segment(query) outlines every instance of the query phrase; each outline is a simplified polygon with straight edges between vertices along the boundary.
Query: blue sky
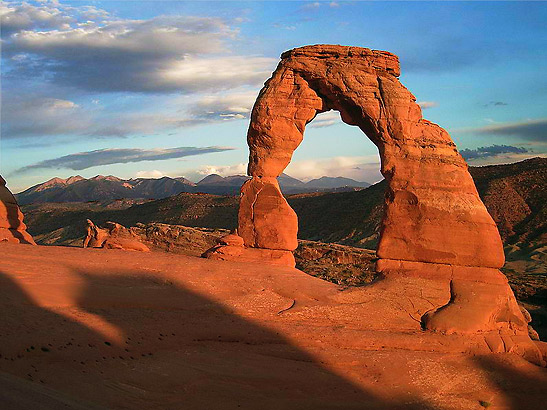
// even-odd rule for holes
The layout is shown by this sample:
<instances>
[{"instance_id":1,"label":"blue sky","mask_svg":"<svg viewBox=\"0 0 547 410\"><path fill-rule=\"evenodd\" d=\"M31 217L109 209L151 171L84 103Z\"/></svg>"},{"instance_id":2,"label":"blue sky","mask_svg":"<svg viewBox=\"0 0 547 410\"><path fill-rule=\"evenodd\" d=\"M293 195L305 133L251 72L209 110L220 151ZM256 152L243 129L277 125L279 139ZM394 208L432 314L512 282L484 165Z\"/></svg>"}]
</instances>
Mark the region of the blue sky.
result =
<instances>
[{"instance_id":1,"label":"blue sky","mask_svg":"<svg viewBox=\"0 0 547 410\"><path fill-rule=\"evenodd\" d=\"M245 172L247 157L246 135L249 111L264 81L271 75L283 50L308 44L326 43L359 46L390 51L400 56L402 71L401 79L422 105L424 117L446 128L471 164L503 163L540 155L547 151L547 52L547 2L282 2L76 1L7 2L1 2L2 27L2 124L0 146L0 173L7 179L9 187L16 192L55 176L64 177L77 174L87 177L112 174L123 178L168 176L185 176L195 181L212 172L228 175ZM336 112L320 114L306 129L304 141L297 151L286 173L304 180L324 175L343 176L374 182L380 178L376 147L357 129L341 123Z\"/></svg>"}]
</instances>

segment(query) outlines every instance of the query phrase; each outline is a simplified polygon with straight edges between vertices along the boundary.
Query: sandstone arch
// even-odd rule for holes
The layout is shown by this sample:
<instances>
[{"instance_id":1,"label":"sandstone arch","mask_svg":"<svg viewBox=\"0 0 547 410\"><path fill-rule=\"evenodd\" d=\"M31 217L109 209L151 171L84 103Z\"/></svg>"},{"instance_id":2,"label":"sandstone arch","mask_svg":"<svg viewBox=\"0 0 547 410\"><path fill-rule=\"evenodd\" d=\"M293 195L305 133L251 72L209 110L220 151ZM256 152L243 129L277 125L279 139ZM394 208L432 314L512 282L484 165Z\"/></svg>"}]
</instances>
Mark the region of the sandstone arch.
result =
<instances>
[{"instance_id":1,"label":"sandstone arch","mask_svg":"<svg viewBox=\"0 0 547 410\"><path fill-rule=\"evenodd\" d=\"M293 49L282 54L280 63L261 91L253 108L247 137L250 150L248 172L252 178L244 184L241 190L238 233L246 247L225 244L211 251L205 256L220 259L261 260L295 266L291 251L297 247L298 218L281 193L276 179L288 165L294 151L302 141L305 127L319 113L333 109L339 111L344 122L360 128L378 148L381 159L381 171L388 183L379 243L377 268L387 280L412 282L415 288L422 286L439 289L439 297L433 307L420 318L424 328L451 333L495 332L495 337L486 340L492 351L508 350L503 334L521 340L527 351L536 352L527 335L527 326L505 277L498 269L504 264L503 247L497 228L479 197L465 162L447 132L439 126L424 119L414 96L397 80L400 73L398 58L391 53L363 48L328 45L315 45Z\"/></svg>"},{"instance_id":2,"label":"sandstone arch","mask_svg":"<svg viewBox=\"0 0 547 410\"><path fill-rule=\"evenodd\" d=\"M495 224L480 199L466 165L447 132L435 124L423 119L414 97L398 80L399 66L397 57L390 53L354 47L328 46L309 46L285 52L278 67L261 92L254 106L248 136L250 150L249 173L253 178L243 189L244 197L252 197L249 202L258 207L252 192L262 185L268 191L257 197L257 201L277 191L275 179L289 163L293 152L302 140L305 127L318 113L334 109L339 111L344 122L361 128L378 148L381 156L381 171L389 185L378 253L379 258L400 260L498 268L504 264L502 244ZM239 232L248 247L291 250L296 247L295 216L289 211L276 215L277 224L249 218L252 213L246 200L241 202ZM293 229L287 232L287 225Z\"/></svg>"}]
</instances>

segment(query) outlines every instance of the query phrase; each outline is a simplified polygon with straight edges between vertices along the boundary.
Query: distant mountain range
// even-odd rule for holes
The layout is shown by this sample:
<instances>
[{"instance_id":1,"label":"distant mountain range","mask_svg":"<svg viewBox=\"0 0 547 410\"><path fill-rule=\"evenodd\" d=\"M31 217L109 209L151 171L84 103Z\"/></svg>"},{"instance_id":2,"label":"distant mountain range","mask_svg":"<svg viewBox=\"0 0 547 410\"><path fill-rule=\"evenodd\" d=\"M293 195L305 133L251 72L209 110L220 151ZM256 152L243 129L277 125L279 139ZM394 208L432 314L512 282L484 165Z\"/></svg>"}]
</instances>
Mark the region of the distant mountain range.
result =
<instances>
[{"instance_id":1,"label":"distant mountain range","mask_svg":"<svg viewBox=\"0 0 547 410\"><path fill-rule=\"evenodd\" d=\"M176 178L164 177L156 179L141 178L125 180L112 176L104 176L100 175L87 179L80 176L72 176L66 179L54 178L41 184L36 185L16 195L19 204L24 205L34 203L106 201L118 199L160 199L184 193L204 193L218 195L238 195L241 185L250 177L242 175L237 175L225 177L215 174L210 174L196 184L183 177ZM324 191L330 192L351 191L369 187L369 183L356 181L352 179L340 177L323 177L306 182L306 183L283 173L278 179L284 194L291 194Z\"/></svg>"}]
</instances>

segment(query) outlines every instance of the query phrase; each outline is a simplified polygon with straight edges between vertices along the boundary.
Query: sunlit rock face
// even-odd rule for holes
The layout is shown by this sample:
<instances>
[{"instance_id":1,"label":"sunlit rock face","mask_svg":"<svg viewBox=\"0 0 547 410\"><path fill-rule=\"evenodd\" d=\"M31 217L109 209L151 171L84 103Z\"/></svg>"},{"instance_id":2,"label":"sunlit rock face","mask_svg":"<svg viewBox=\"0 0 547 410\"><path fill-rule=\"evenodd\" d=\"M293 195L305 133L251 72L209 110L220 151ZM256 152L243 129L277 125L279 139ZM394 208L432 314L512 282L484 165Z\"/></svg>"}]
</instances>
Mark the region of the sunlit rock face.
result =
<instances>
[{"instance_id":1,"label":"sunlit rock face","mask_svg":"<svg viewBox=\"0 0 547 410\"><path fill-rule=\"evenodd\" d=\"M280 64L261 92L254 106L248 136L250 151L249 174L254 178L244 187L239 231L247 246L264 248L293 250L295 246L296 226L295 217L280 196L275 179L288 165L294 151L302 141L305 126L319 113L333 109L339 111L344 122L359 127L378 147L382 163L381 171L389 185L378 253L379 258L498 268L504 263L502 244L495 224L480 200L466 165L446 131L440 127L424 119L414 97L398 80L399 66L397 57L390 53L362 48L325 45L318 45L294 49L283 54ZM275 228L264 222L263 211L277 202L284 205L278 207ZM344 141L332 141L338 145Z\"/></svg>"},{"instance_id":2,"label":"sunlit rock face","mask_svg":"<svg viewBox=\"0 0 547 410\"><path fill-rule=\"evenodd\" d=\"M23 222L23 214L20 209L15 198L6 186L6 182L0 175L0 241L4 241L16 243L31 244L35 245L35 243L32 237L26 230L26 226Z\"/></svg>"},{"instance_id":3,"label":"sunlit rock face","mask_svg":"<svg viewBox=\"0 0 547 410\"><path fill-rule=\"evenodd\" d=\"M83 247L129 250L134 251L149 252L150 250L140 239L140 238L129 229L115 222L106 222L104 228L101 228L95 225L89 218L87 221L87 234L83 243Z\"/></svg>"},{"instance_id":4,"label":"sunlit rock face","mask_svg":"<svg viewBox=\"0 0 547 410\"><path fill-rule=\"evenodd\" d=\"M431 305L417 316L423 328L448 333L493 332L490 339L485 339L493 351L504 350L505 338L514 337L522 342L510 342L510 346L530 346L527 334L527 322L521 313L505 276L497 269L504 265L503 247L496 225L480 199L466 164L449 135L443 128L424 119L415 98L399 81L400 69L397 56L387 52L362 48L331 45L315 45L293 49L282 54L280 63L261 91L254 105L247 137L250 151L248 173L252 178L243 185L241 192L238 234L247 249L290 253L297 247L298 218L281 193L276 179L290 163L293 153L302 141L305 127L319 113L331 110L339 111L344 122L360 128L378 148L381 159L381 171L388 184L377 254L378 258L377 268L386 282L408 287L408 297L418 299L425 293L431 296ZM235 258L243 251L231 252L229 244L226 249L221 248L224 259ZM333 144L344 143L333 140Z\"/></svg>"}]
</instances>

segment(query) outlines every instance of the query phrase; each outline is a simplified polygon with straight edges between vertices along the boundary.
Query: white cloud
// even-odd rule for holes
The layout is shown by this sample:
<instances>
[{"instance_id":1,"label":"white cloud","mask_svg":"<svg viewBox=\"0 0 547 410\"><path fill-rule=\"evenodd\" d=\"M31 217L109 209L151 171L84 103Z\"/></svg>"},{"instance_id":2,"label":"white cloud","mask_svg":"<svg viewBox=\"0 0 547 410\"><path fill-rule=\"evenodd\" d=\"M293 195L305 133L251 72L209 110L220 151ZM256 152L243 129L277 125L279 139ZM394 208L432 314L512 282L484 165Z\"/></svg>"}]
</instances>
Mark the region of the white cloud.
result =
<instances>
[{"instance_id":1,"label":"white cloud","mask_svg":"<svg viewBox=\"0 0 547 410\"><path fill-rule=\"evenodd\" d=\"M314 119L308 126L314 128L319 128L328 127L337 124L342 123L340 115L338 111L331 110L327 112L318 114Z\"/></svg>"},{"instance_id":2,"label":"white cloud","mask_svg":"<svg viewBox=\"0 0 547 410\"><path fill-rule=\"evenodd\" d=\"M292 31L296 30L296 25L291 25L280 23L276 23L272 25L275 28L277 28L285 30Z\"/></svg>"},{"instance_id":3,"label":"white cloud","mask_svg":"<svg viewBox=\"0 0 547 410\"><path fill-rule=\"evenodd\" d=\"M258 85L270 76L274 63L273 59L254 56L234 56L206 58L187 56L185 59L171 62L163 68L159 68L149 79L150 83L149 88L161 90L177 89L184 91L217 90L228 89L248 84Z\"/></svg>"},{"instance_id":4,"label":"white cloud","mask_svg":"<svg viewBox=\"0 0 547 410\"><path fill-rule=\"evenodd\" d=\"M65 15L57 5L53 3L47 3L37 6L27 3L16 4L11 2L2 2L0 5L0 17L3 35L9 34L13 32L25 29L29 29L34 27L43 29L52 28L59 28L74 21L72 17Z\"/></svg>"},{"instance_id":5,"label":"white cloud","mask_svg":"<svg viewBox=\"0 0 547 410\"><path fill-rule=\"evenodd\" d=\"M230 50L230 44L238 35L238 29L232 27L223 19L211 17L179 16L161 16L146 20L129 20L117 19L96 8L67 6L56 8L49 6L47 14L62 20L62 24L49 24L45 30L40 25L40 13L34 12L25 17L25 23L12 24L14 32L4 39L3 50L7 58L12 57L11 64L6 69L10 76L34 78L93 91L107 92L120 91L151 92L182 92L191 93L196 91L226 89L249 84L258 85L267 78L275 66L276 60L259 56L235 55ZM82 22L74 17L86 14L96 20ZM4 20L9 19L12 12L8 11Z\"/></svg>"},{"instance_id":6,"label":"white cloud","mask_svg":"<svg viewBox=\"0 0 547 410\"><path fill-rule=\"evenodd\" d=\"M178 174L183 174L185 178L190 180L196 182L202 179L207 175L216 174L225 177L235 175L247 175L247 163L237 163L239 164L227 165L203 165L198 168L188 169L183 171Z\"/></svg>"},{"instance_id":7,"label":"white cloud","mask_svg":"<svg viewBox=\"0 0 547 410\"><path fill-rule=\"evenodd\" d=\"M70 6L53 2L45 2L40 5L5 3L0 3L2 18L2 49L3 77L2 136L6 138L78 135L97 137L119 137L148 134L215 121L227 121L247 118L259 88L275 67L276 59L234 53L229 47L239 35L238 28L222 18L186 16L161 16L145 20L133 20L116 18L105 11L92 6ZM156 105L121 113L106 110L99 93L112 92L153 92ZM186 107L177 113L164 109L175 105ZM182 94L189 98L183 104L172 96ZM72 101L67 96L78 95L79 105ZM40 82L41 92L37 93L36 82ZM13 30L6 32L7 25Z\"/></svg>"},{"instance_id":8,"label":"white cloud","mask_svg":"<svg viewBox=\"0 0 547 410\"><path fill-rule=\"evenodd\" d=\"M380 161L378 155L369 155L367 156L343 156L327 158L303 160L293 160L285 170L285 173L295 178L306 181L324 176L336 177L340 176L350 178L359 181L363 181L373 183L380 181L383 177L380 172ZM224 177L234 175L247 175L247 163L239 163L231 165L205 165L196 169L186 170L183 173L187 178L193 181L197 181L210 174L217 174Z\"/></svg>"},{"instance_id":9,"label":"white cloud","mask_svg":"<svg viewBox=\"0 0 547 410\"><path fill-rule=\"evenodd\" d=\"M345 156L295 161L291 162L284 172L293 177L306 181L324 176L338 177L339 176L351 178L360 181L364 181L372 183L379 181L383 178L380 172L380 164L378 155L375 155L353 157ZM206 165L196 169L188 170L184 172L188 179L195 181L202 179L205 175L216 174L226 177L233 175L246 175L247 171L247 163L239 163L232 165Z\"/></svg>"},{"instance_id":10,"label":"white cloud","mask_svg":"<svg viewBox=\"0 0 547 410\"><path fill-rule=\"evenodd\" d=\"M417 103L422 109L426 109L436 107L438 106L438 103L433 101L422 101Z\"/></svg>"},{"instance_id":11,"label":"white cloud","mask_svg":"<svg viewBox=\"0 0 547 410\"><path fill-rule=\"evenodd\" d=\"M547 153L543 152L538 153L536 152L529 152L527 153L517 153L499 154L487 157L467 160L466 161L469 165L476 166L493 165L500 164L507 164L522 161L529 158L538 157L547 157Z\"/></svg>"},{"instance_id":12,"label":"white cloud","mask_svg":"<svg viewBox=\"0 0 547 410\"><path fill-rule=\"evenodd\" d=\"M212 174L217 174L222 176L241 175L246 175L247 171L247 163L241 163L237 164L228 166L208 165L203 166L193 172L196 174L202 176L206 176Z\"/></svg>"},{"instance_id":13,"label":"white cloud","mask_svg":"<svg viewBox=\"0 0 547 410\"><path fill-rule=\"evenodd\" d=\"M69 110L77 108L79 108L79 105L71 101L59 99L49 98L48 98L44 100L43 107L53 110Z\"/></svg>"},{"instance_id":14,"label":"white cloud","mask_svg":"<svg viewBox=\"0 0 547 410\"><path fill-rule=\"evenodd\" d=\"M148 171L139 171L136 173L136 177L139 178L160 178L167 175L163 172L158 170L150 170Z\"/></svg>"},{"instance_id":15,"label":"white cloud","mask_svg":"<svg viewBox=\"0 0 547 410\"><path fill-rule=\"evenodd\" d=\"M249 117L252 107L258 95L258 91L254 90L252 91L244 91L227 94L206 95L200 98L191 108L189 112L192 118L206 120L217 120L244 119Z\"/></svg>"},{"instance_id":16,"label":"white cloud","mask_svg":"<svg viewBox=\"0 0 547 410\"><path fill-rule=\"evenodd\" d=\"M2 121L1 125L2 137L8 139L16 137L22 137L38 135L42 136L55 135L65 135L69 133L79 133L93 126L89 115L83 111L79 105L69 100L30 95L23 93L15 95L11 93L4 93L2 108Z\"/></svg>"},{"instance_id":17,"label":"white cloud","mask_svg":"<svg viewBox=\"0 0 547 410\"><path fill-rule=\"evenodd\" d=\"M351 178L360 181L364 181L372 183L381 180L379 157L376 155L368 156L343 156L327 158L296 161L292 161L284 172L294 177L305 181L315 178L319 178L323 176L337 177L339 176Z\"/></svg>"},{"instance_id":18,"label":"white cloud","mask_svg":"<svg viewBox=\"0 0 547 410\"><path fill-rule=\"evenodd\" d=\"M161 107L151 109L148 105L139 110L115 114L101 105L99 100L92 98L86 106L64 99L45 97L11 91L4 93L1 129L3 138L10 139L32 137L61 136L65 135L84 136L99 138L150 135L159 132L169 132L177 129L209 123L247 119L259 90L238 89L233 93L224 93L178 97L168 96L158 97L157 101L161 101L161 106L170 107L184 106L178 112L158 111Z\"/></svg>"},{"instance_id":19,"label":"white cloud","mask_svg":"<svg viewBox=\"0 0 547 410\"><path fill-rule=\"evenodd\" d=\"M316 9L320 7L321 6L320 2L308 2L310 3L306 3L303 7L305 9Z\"/></svg>"},{"instance_id":20,"label":"white cloud","mask_svg":"<svg viewBox=\"0 0 547 410\"><path fill-rule=\"evenodd\" d=\"M508 136L517 138L523 140L547 143L547 117L538 119L509 123L497 123L483 127L475 128L464 128L451 130L453 133L471 134L497 136Z\"/></svg>"},{"instance_id":21,"label":"white cloud","mask_svg":"<svg viewBox=\"0 0 547 410\"><path fill-rule=\"evenodd\" d=\"M157 161L222 152L235 149L230 147L211 146L207 147L187 147L165 148L146 149L134 148L110 148L76 153L45 160L22 167L13 173L22 173L37 169L63 169L82 170L94 167L115 164L135 163L145 161Z\"/></svg>"}]
</instances>

